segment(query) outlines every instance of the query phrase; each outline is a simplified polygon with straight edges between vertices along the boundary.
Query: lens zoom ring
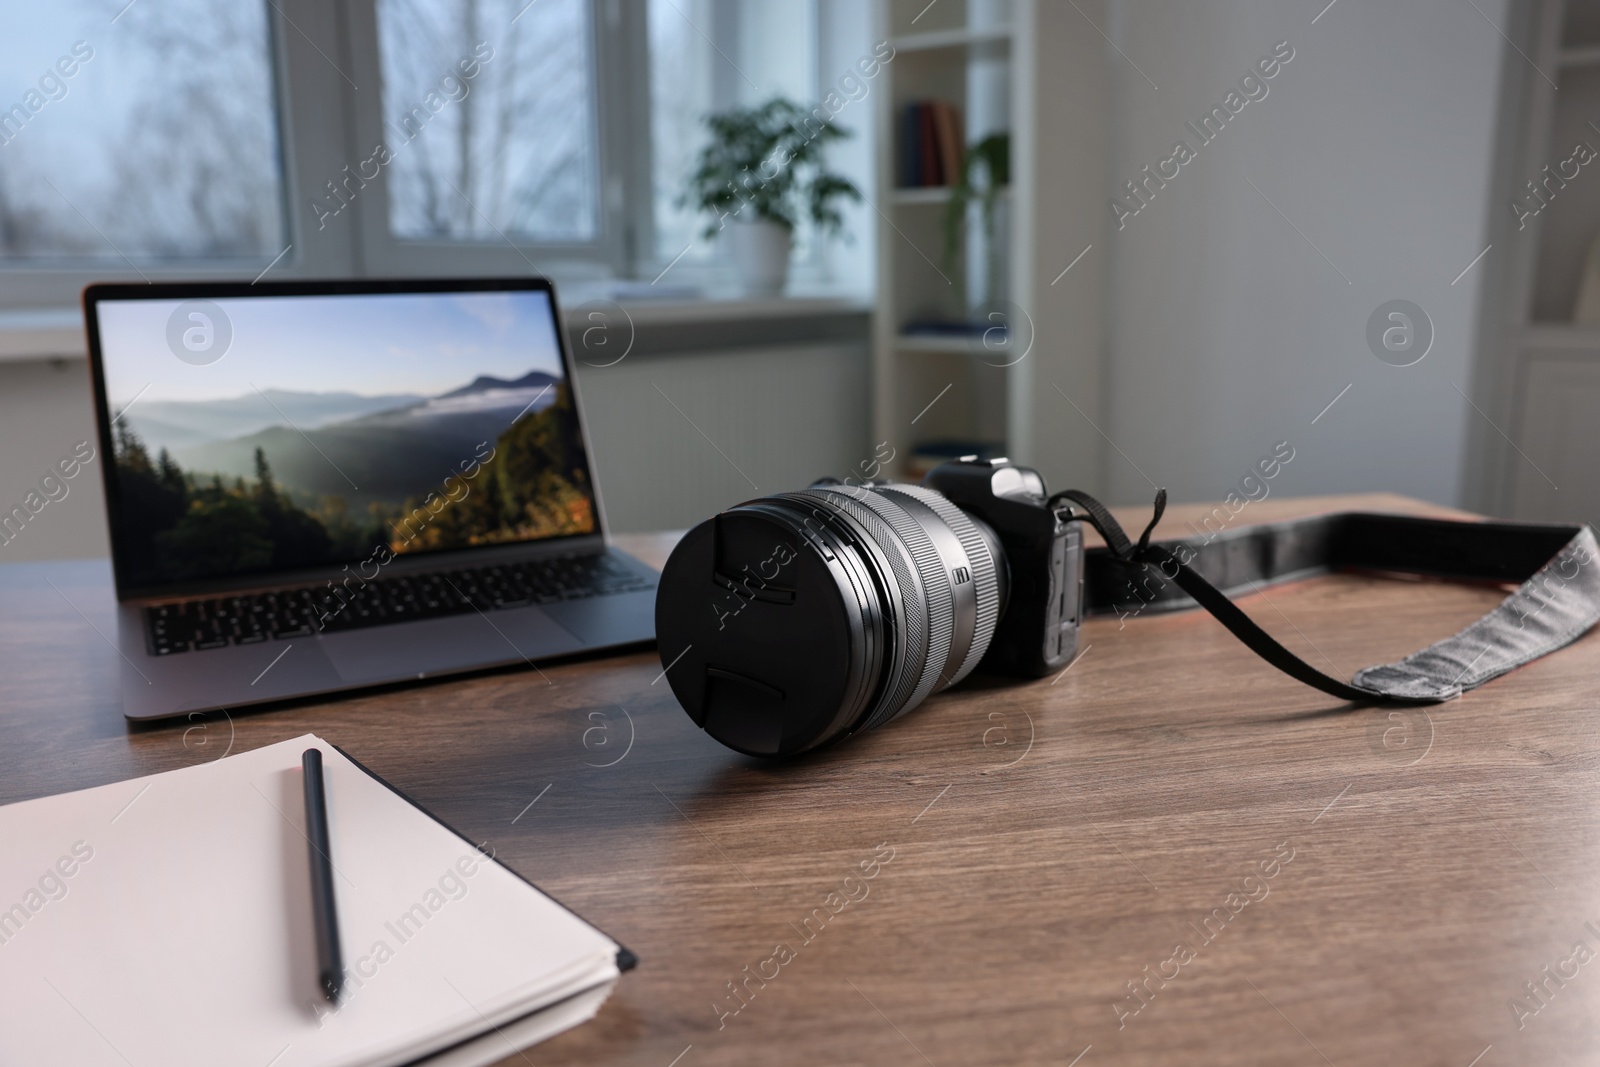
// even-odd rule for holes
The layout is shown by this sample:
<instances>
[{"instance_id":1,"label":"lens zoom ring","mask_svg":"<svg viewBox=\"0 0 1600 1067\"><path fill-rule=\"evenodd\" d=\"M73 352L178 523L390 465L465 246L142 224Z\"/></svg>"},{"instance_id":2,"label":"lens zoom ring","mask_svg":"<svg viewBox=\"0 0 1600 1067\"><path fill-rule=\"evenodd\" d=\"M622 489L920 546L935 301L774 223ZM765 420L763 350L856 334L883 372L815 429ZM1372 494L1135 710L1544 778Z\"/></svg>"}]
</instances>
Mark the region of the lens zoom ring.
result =
<instances>
[{"instance_id":1,"label":"lens zoom ring","mask_svg":"<svg viewBox=\"0 0 1600 1067\"><path fill-rule=\"evenodd\" d=\"M896 483L886 488L905 494L929 507L954 531L961 543L971 564L976 602L976 626L972 644L960 668L951 675L951 684L958 682L973 670L986 652L994 633L999 614L999 585L996 571L1001 562L991 558L988 545L967 514L941 494L918 485Z\"/></svg>"},{"instance_id":2,"label":"lens zoom ring","mask_svg":"<svg viewBox=\"0 0 1600 1067\"><path fill-rule=\"evenodd\" d=\"M870 509L889 524L909 551L918 570L926 602L928 622L928 645L922 664L922 672L909 699L900 707L884 706L879 708L864 728L873 728L916 706L932 692L945 672L954 629L954 600L940 554L920 523L880 489L858 496L846 490L825 490L854 500Z\"/></svg>"},{"instance_id":3,"label":"lens zoom ring","mask_svg":"<svg viewBox=\"0 0 1600 1067\"><path fill-rule=\"evenodd\" d=\"M875 513L853 503L849 497L809 489L784 495L792 499L814 498L823 506L848 515L873 538L888 561L893 573L890 577L899 593L900 610L895 612L892 600L883 604L883 614L900 628L905 650L904 661L896 668L892 635L885 651L883 671L898 671L896 676L886 682L884 693L870 713L870 719L856 727L861 730L877 725L883 708L902 707L912 694L918 675L906 666L924 662L927 655L927 625L924 598L918 595L919 587L906 563L905 552L896 550L892 542L896 536ZM816 507L809 500L802 507Z\"/></svg>"},{"instance_id":4,"label":"lens zoom ring","mask_svg":"<svg viewBox=\"0 0 1600 1067\"><path fill-rule=\"evenodd\" d=\"M946 665L953 631L954 603L938 551L919 523L891 499L874 490L852 491L827 488L806 491L825 496L831 503L860 521L864 510L888 525L913 560L922 597L905 599L909 611L917 599L926 604L921 627L925 636L920 647L908 640L908 657L903 676L894 687L894 698L882 702L860 729L871 729L918 705L935 688ZM880 545L892 561L900 558L891 545ZM911 575L896 575L904 583Z\"/></svg>"}]
</instances>

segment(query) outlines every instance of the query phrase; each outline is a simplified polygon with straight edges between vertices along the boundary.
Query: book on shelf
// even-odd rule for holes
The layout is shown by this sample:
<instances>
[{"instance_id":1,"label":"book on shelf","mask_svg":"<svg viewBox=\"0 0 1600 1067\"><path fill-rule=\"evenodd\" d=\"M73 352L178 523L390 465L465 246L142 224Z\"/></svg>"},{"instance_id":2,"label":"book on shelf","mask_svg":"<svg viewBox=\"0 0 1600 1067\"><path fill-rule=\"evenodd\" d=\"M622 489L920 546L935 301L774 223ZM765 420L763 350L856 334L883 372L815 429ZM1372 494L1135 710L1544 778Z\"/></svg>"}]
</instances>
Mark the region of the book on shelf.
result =
<instances>
[{"instance_id":1,"label":"book on shelf","mask_svg":"<svg viewBox=\"0 0 1600 1067\"><path fill-rule=\"evenodd\" d=\"M921 100L908 103L903 112L901 128L901 186L911 188L952 186L959 178L965 149L960 112L955 104L940 100Z\"/></svg>"},{"instance_id":2,"label":"book on shelf","mask_svg":"<svg viewBox=\"0 0 1600 1067\"><path fill-rule=\"evenodd\" d=\"M933 186L942 186L946 184L941 168L942 156L938 143L938 126L935 120L935 107L931 101L918 106L918 132L919 172L923 179L923 184Z\"/></svg>"},{"instance_id":3,"label":"book on shelf","mask_svg":"<svg viewBox=\"0 0 1600 1067\"><path fill-rule=\"evenodd\" d=\"M955 105L942 101L932 101L931 106L935 128L935 139L939 154L942 185L956 185L960 180L964 150L960 118Z\"/></svg>"}]
</instances>

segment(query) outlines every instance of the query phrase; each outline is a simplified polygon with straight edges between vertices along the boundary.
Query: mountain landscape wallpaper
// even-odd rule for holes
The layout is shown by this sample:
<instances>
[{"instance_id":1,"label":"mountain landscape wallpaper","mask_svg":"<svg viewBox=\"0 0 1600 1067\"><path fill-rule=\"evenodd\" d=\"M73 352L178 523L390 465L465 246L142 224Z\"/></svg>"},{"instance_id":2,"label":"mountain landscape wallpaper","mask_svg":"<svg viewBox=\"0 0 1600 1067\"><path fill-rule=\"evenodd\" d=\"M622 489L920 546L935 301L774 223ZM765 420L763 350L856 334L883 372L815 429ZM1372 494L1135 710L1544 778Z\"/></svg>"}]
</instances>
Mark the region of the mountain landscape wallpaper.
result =
<instances>
[{"instance_id":1,"label":"mountain landscape wallpaper","mask_svg":"<svg viewBox=\"0 0 1600 1067\"><path fill-rule=\"evenodd\" d=\"M397 554L592 532L598 527L588 465L545 294L534 292L219 300L234 332L230 349L215 364L195 366L166 351L164 302L137 322L117 322L122 306L102 305L103 354L113 415L119 549L128 584L145 585L360 560L382 545ZM323 329L330 298L345 304L336 333Z\"/></svg>"}]
</instances>

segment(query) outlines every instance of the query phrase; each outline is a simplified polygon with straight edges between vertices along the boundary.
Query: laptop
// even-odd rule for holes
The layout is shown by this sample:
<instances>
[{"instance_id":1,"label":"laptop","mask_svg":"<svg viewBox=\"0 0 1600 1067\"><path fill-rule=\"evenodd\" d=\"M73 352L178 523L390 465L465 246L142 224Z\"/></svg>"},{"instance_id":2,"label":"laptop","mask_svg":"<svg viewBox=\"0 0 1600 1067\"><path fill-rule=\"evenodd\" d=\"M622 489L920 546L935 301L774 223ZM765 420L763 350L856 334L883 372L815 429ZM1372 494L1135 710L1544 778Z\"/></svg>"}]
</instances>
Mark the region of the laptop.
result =
<instances>
[{"instance_id":1,"label":"laptop","mask_svg":"<svg viewBox=\"0 0 1600 1067\"><path fill-rule=\"evenodd\" d=\"M610 545L570 353L555 293L546 279L482 280L92 285L83 294L118 608L124 714L134 720L179 716L652 642L656 572Z\"/></svg>"}]
</instances>

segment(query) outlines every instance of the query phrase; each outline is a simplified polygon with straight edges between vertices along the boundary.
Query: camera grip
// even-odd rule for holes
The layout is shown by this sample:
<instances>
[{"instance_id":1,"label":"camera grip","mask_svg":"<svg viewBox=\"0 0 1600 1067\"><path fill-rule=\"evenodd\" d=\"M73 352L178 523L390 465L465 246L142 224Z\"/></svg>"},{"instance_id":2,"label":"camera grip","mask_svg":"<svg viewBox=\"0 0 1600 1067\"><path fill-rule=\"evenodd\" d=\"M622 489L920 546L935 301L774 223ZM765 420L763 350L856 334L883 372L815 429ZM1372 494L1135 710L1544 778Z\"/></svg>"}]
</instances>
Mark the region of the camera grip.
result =
<instances>
[{"instance_id":1,"label":"camera grip","mask_svg":"<svg viewBox=\"0 0 1600 1067\"><path fill-rule=\"evenodd\" d=\"M1052 528L1035 537L1008 536L1002 528L1000 535L1010 569L1010 601L980 669L1021 677L1041 677L1065 666L1076 655L1083 594L1084 556L1081 528L1077 522L1055 520L1052 515Z\"/></svg>"}]
</instances>

